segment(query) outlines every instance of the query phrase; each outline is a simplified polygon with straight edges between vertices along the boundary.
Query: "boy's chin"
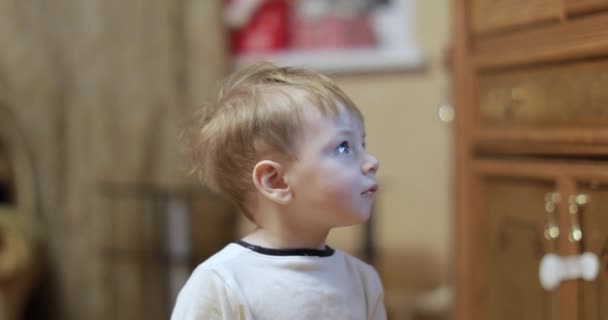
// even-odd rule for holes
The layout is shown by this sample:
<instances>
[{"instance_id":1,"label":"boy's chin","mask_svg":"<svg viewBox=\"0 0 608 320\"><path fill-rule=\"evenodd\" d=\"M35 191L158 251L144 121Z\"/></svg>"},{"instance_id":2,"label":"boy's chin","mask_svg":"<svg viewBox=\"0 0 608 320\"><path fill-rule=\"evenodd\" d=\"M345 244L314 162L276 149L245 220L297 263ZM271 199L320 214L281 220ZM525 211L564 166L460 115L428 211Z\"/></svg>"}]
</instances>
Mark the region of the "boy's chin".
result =
<instances>
[{"instance_id":1,"label":"boy's chin","mask_svg":"<svg viewBox=\"0 0 608 320\"><path fill-rule=\"evenodd\" d=\"M351 213L353 214L349 214L347 218L346 218L341 221L340 220L336 226L337 227L344 227L357 225L365 223L369 220L370 216L370 213Z\"/></svg>"}]
</instances>

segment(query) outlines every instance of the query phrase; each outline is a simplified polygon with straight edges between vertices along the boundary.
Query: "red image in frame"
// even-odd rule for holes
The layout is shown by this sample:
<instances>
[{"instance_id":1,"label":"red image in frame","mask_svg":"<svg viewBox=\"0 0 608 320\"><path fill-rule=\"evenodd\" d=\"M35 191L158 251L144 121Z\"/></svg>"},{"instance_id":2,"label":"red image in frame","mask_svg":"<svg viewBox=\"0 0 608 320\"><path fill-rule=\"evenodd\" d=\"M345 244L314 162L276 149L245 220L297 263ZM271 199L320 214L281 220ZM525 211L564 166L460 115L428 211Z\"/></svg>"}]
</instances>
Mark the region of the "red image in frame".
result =
<instances>
[{"instance_id":1,"label":"red image in frame","mask_svg":"<svg viewBox=\"0 0 608 320\"><path fill-rule=\"evenodd\" d=\"M238 55L256 53L266 53L278 51L286 48L288 44L289 8L289 0L228 0L226 6L226 17L227 23L230 28L231 47L232 53Z\"/></svg>"}]
</instances>

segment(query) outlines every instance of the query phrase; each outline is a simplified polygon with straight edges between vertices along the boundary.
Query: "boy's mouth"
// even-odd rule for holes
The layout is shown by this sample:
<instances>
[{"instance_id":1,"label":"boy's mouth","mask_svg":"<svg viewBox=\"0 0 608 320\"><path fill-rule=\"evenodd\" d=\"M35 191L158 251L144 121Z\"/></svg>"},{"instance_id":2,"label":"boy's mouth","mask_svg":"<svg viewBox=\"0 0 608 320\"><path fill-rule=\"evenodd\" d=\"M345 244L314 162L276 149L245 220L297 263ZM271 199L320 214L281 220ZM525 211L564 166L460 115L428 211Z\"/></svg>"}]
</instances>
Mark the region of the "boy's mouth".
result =
<instances>
[{"instance_id":1,"label":"boy's mouth","mask_svg":"<svg viewBox=\"0 0 608 320\"><path fill-rule=\"evenodd\" d=\"M361 193L362 195L367 194L373 194L378 190L379 186L378 184L374 184L374 185L370 187L370 188L365 191Z\"/></svg>"}]
</instances>

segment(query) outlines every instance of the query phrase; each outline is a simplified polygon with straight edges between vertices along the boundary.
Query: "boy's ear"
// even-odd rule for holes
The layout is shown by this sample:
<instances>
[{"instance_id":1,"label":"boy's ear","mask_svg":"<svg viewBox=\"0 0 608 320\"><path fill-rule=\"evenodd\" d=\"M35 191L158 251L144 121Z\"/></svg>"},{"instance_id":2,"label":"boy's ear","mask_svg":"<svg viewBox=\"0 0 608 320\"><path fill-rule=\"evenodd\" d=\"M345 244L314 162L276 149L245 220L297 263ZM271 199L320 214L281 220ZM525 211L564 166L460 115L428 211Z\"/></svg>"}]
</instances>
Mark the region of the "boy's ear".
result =
<instances>
[{"instance_id":1,"label":"boy's ear","mask_svg":"<svg viewBox=\"0 0 608 320\"><path fill-rule=\"evenodd\" d=\"M262 160L256 164L253 170L252 178L255 186L264 196L273 201L280 204L285 204L289 202L293 196L290 188L284 180L284 168L280 163L269 160Z\"/></svg>"}]
</instances>

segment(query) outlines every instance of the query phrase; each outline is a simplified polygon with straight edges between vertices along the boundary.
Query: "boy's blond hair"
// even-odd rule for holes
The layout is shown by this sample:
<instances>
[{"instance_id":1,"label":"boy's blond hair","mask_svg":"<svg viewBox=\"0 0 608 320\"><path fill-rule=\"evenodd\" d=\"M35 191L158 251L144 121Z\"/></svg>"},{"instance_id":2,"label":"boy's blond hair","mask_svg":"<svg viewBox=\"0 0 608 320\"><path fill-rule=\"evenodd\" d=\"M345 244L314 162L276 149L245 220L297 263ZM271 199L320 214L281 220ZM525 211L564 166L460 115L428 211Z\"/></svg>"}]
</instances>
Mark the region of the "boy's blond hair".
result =
<instances>
[{"instance_id":1,"label":"boy's blond hair","mask_svg":"<svg viewBox=\"0 0 608 320\"><path fill-rule=\"evenodd\" d=\"M324 115L336 117L341 106L363 123L363 117L359 110L343 91L331 80L323 75L306 69L286 67L277 67L271 63L261 62L250 66L229 76L221 85L217 99L199 110L192 126L185 131L184 139L187 153L191 156L191 173L196 173L203 183L224 195L231 200L253 221L252 213L244 206L248 196L254 188L251 173L257 162L264 156L275 154L289 160L295 159L297 145L295 140L300 133L302 125L301 112L303 108L316 107Z\"/></svg>"}]
</instances>

